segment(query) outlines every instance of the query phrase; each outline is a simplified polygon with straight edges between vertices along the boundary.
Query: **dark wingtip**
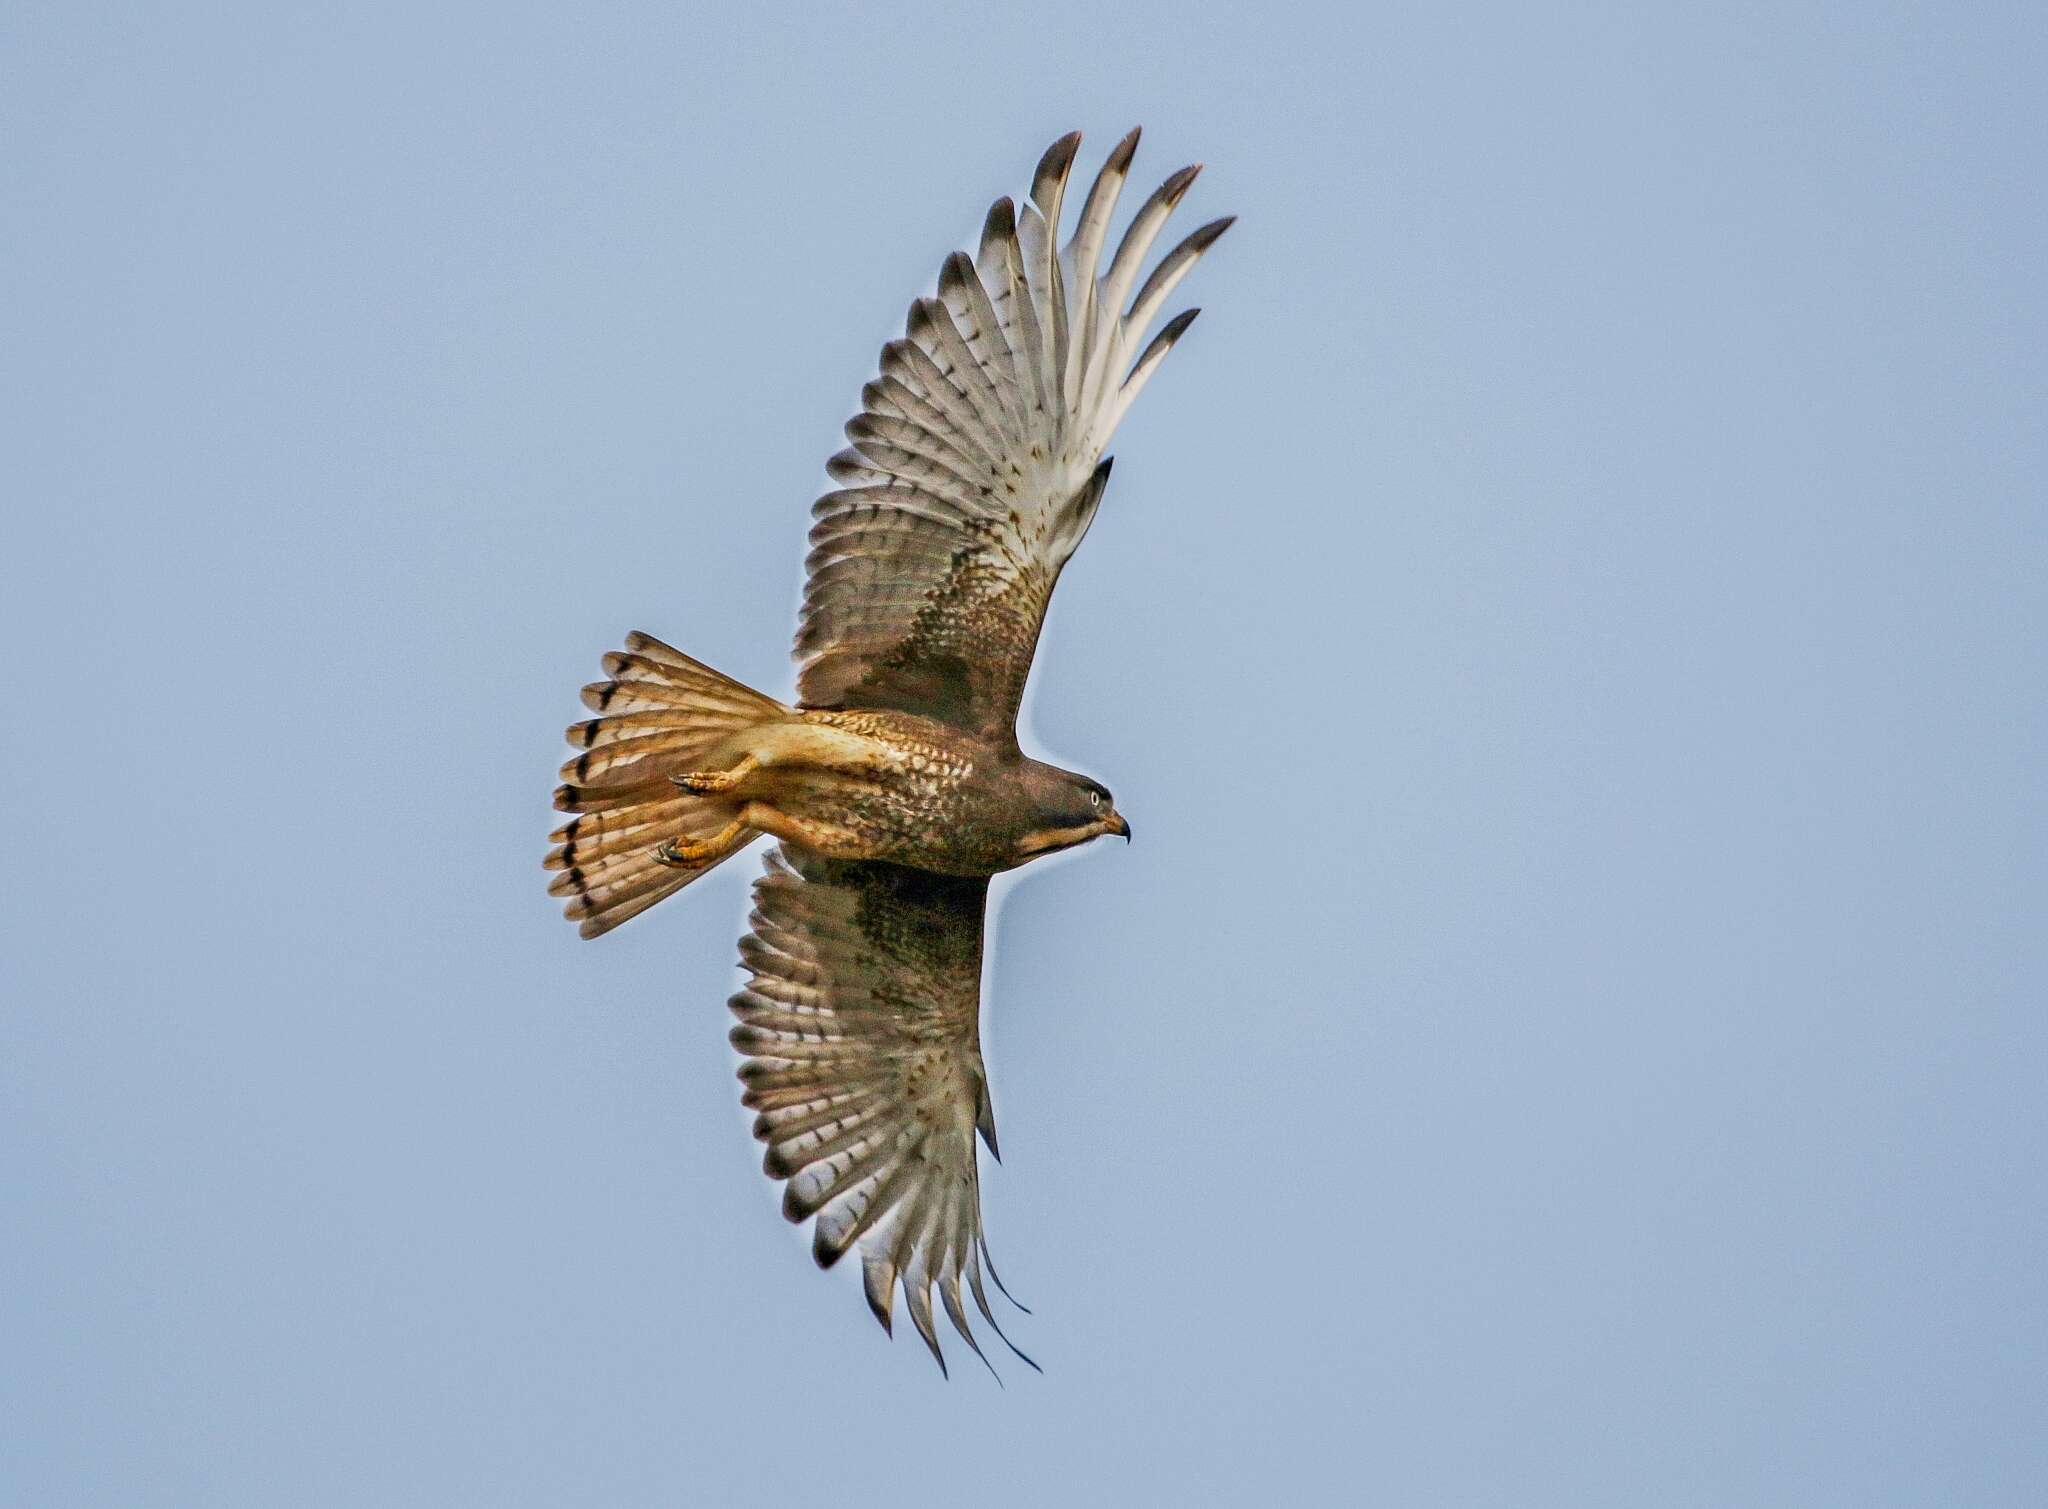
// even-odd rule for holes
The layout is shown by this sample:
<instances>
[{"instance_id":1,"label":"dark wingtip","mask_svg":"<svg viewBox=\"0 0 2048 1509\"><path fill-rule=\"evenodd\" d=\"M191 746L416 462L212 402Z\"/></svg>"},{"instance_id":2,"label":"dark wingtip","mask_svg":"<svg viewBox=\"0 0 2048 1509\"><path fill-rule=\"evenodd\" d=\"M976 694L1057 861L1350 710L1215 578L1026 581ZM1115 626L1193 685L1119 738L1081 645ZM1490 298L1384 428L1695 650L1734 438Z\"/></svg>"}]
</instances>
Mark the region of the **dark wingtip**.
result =
<instances>
[{"instance_id":1,"label":"dark wingtip","mask_svg":"<svg viewBox=\"0 0 2048 1509\"><path fill-rule=\"evenodd\" d=\"M1000 1293L1022 1313L1028 1315L1032 1313L1030 1309L1015 1298L1004 1283L995 1266L985 1238L978 1237L977 1241L983 1265Z\"/></svg>"},{"instance_id":2,"label":"dark wingtip","mask_svg":"<svg viewBox=\"0 0 2048 1509\"><path fill-rule=\"evenodd\" d=\"M1026 1353L1011 1340L995 1320L993 1315L984 1310L984 1317L1009 1351L1024 1363L1042 1376L1045 1371L1030 1355Z\"/></svg>"},{"instance_id":3,"label":"dark wingtip","mask_svg":"<svg viewBox=\"0 0 2048 1509\"><path fill-rule=\"evenodd\" d=\"M1001 1155L997 1137L992 1103L985 1080L978 1088L975 1124L978 1133L994 1159L1000 1163Z\"/></svg>"},{"instance_id":4,"label":"dark wingtip","mask_svg":"<svg viewBox=\"0 0 2048 1509\"><path fill-rule=\"evenodd\" d=\"M1161 196L1169 206L1177 206L1204 168L1202 163L1195 163L1182 168L1171 176L1162 187Z\"/></svg>"},{"instance_id":5,"label":"dark wingtip","mask_svg":"<svg viewBox=\"0 0 2048 1509\"><path fill-rule=\"evenodd\" d=\"M1015 205L1011 196L1002 196L991 205L984 222L984 239L1013 235L1015 228Z\"/></svg>"},{"instance_id":6,"label":"dark wingtip","mask_svg":"<svg viewBox=\"0 0 2048 1509\"><path fill-rule=\"evenodd\" d=\"M1059 219L1060 202L1065 183L1081 140L1081 134L1077 130L1059 139L1043 155L1034 173L1031 195L1033 202L1050 222ZM1049 228L1056 234L1057 224Z\"/></svg>"},{"instance_id":7,"label":"dark wingtip","mask_svg":"<svg viewBox=\"0 0 2048 1509\"><path fill-rule=\"evenodd\" d=\"M795 1185L785 1185L782 1211L783 1217L793 1224L801 1224L811 1213L798 1198Z\"/></svg>"},{"instance_id":8,"label":"dark wingtip","mask_svg":"<svg viewBox=\"0 0 2048 1509\"><path fill-rule=\"evenodd\" d=\"M1054 142L1043 154L1034 175L1035 179L1041 181L1047 178L1060 176L1070 167L1082 141L1082 133L1077 130L1068 133Z\"/></svg>"}]
</instances>

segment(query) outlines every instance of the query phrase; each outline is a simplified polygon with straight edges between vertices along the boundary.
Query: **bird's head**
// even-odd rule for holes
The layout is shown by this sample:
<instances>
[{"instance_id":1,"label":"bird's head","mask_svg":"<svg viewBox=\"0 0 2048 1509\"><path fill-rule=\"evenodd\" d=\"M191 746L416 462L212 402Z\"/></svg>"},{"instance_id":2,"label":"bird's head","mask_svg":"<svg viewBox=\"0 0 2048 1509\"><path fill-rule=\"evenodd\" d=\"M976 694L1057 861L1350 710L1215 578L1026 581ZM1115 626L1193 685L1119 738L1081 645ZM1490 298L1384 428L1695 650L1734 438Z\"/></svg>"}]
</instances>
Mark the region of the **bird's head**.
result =
<instances>
[{"instance_id":1,"label":"bird's head","mask_svg":"<svg viewBox=\"0 0 2048 1509\"><path fill-rule=\"evenodd\" d=\"M1017 843L1017 863L1068 848L1109 833L1130 839L1131 826L1117 810L1109 790L1090 777L1032 762L1026 782L1033 804L1031 821Z\"/></svg>"}]
</instances>

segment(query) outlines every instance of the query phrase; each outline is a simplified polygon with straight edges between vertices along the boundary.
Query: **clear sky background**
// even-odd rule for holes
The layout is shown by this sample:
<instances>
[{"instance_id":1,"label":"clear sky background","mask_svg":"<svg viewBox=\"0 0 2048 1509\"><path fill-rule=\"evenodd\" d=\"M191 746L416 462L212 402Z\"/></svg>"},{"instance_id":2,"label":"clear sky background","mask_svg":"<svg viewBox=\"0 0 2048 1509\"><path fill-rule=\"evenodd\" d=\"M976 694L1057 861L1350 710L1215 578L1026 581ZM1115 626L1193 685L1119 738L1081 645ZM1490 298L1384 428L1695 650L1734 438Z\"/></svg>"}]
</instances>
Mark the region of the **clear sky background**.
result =
<instances>
[{"instance_id":1,"label":"clear sky background","mask_svg":"<svg viewBox=\"0 0 2048 1509\"><path fill-rule=\"evenodd\" d=\"M1167 4L804 8L151 6L13 5L0 14L1 415L0 700L15 757L0 1015L0 1501L37 1506L1346 1503L1533 1506L2023 1505L2047 1482L2048 535L2043 438L2048 26L2035 6L1248 8L1235 20ZM560 736L601 653L638 626L783 694L808 506L877 351L940 264L1059 133L1084 128L1083 171L1134 121L1145 187L1188 159L1209 163L1184 217L1243 216L1184 289L1207 309L1119 435L1112 492L1054 607L1034 695L1039 745L1112 783L1140 836L1021 879L1003 902L986 1032L1008 1161L985 1184L993 1249L1031 1315L1011 1329L1048 1372L940 1377L914 1341L885 1342L844 1275L819 1276L757 1167L724 1035L751 858L594 945L560 920L539 867Z\"/></svg>"}]
</instances>

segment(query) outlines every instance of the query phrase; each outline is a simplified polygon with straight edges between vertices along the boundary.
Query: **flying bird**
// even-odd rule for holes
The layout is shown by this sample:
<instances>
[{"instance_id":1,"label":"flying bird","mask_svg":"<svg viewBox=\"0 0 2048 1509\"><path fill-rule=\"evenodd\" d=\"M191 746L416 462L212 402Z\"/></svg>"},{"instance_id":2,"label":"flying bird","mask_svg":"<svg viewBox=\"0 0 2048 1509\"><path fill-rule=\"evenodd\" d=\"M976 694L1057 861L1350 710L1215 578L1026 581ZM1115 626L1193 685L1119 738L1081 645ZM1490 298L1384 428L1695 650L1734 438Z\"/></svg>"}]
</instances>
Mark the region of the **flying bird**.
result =
<instances>
[{"instance_id":1,"label":"flying bird","mask_svg":"<svg viewBox=\"0 0 2048 1509\"><path fill-rule=\"evenodd\" d=\"M1041 856L1132 830L1101 783L1024 755L1015 724L1046 609L1061 570L1092 524L1111 473L1104 451L1119 420L1197 315L1189 308L1147 336L1179 282L1233 221L1226 216L1194 231L1145 271L1157 237L1200 169L1177 171L1139 207L1104 264L1114 212L1139 139L1135 129L1108 154L1061 248L1064 197L1081 136L1063 136L1040 159L1026 204L999 199L988 213L975 257L955 251L882 356L827 473L840 485L814 504L791 704L750 689L647 634L631 634L581 696L595 716L572 726L555 807L575 815L551 835L551 889L586 938L602 934L656 905L763 835L774 837L739 954L751 980L731 999L744 1100L790 1221L814 1220L813 1254L825 1268L857 1248L872 1313L890 1331L896 1292L943 1370L931 1296L979 1356L962 1289L999 1336L981 1273L997 1282L980 1221L976 1136L999 1151L977 1027L989 878Z\"/></svg>"}]
</instances>

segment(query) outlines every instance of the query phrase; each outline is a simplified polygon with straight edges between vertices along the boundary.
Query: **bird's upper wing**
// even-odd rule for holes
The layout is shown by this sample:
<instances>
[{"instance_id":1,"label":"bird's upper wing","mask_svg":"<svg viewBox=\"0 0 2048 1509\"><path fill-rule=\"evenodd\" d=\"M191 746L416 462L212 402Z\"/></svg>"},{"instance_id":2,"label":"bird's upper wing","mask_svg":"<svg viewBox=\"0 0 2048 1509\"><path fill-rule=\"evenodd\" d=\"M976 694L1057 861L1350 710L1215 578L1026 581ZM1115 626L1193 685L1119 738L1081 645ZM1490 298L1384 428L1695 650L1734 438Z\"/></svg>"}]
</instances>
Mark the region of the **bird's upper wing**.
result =
<instances>
[{"instance_id":1,"label":"bird's upper wing","mask_svg":"<svg viewBox=\"0 0 2048 1509\"><path fill-rule=\"evenodd\" d=\"M1054 252L1078 132L1054 144L1038 165L1029 204L999 200L987 217L976 259L957 252L944 263L935 296L911 307L905 338L884 346L878 376L862 390L862 412L845 426L851 445L827 464L840 488L816 503L805 599L796 644L799 700L809 707L894 707L988 734L1012 730L1046 607L1060 570L1090 525L1108 469L1101 457L1118 420L1198 311L1183 311L1138 349L1172 289L1232 221L1220 218L1193 232L1138 280L1158 233L1197 175L1196 166L1176 172L1139 208L1104 271L1099 268L1116 202L1139 137L1135 129L1112 152L1095 180L1064 251Z\"/></svg>"},{"instance_id":2,"label":"bird's upper wing","mask_svg":"<svg viewBox=\"0 0 2048 1509\"><path fill-rule=\"evenodd\" d=\"M783 1212L796 1223L815 1217L813 1253L826 1268L858 1245L868 1303L887 1330L899 1282L916 1329L944 1366L933 1323L933 1286L954 1326L979 1354L963 1305L962 1284L999 1336L980 1277L987 1249L981 1233L975 1136L978 1130L994 1152L995 1132L978 1037L978 1006L987 879L943 875L875 862L835 861L789 845L770 852L741 952L752 981L732 999L734 1044L747 1057L739 1071L770 1176L787 1180Z\"/></svg>"}]
</instances>

